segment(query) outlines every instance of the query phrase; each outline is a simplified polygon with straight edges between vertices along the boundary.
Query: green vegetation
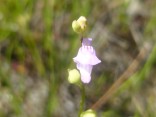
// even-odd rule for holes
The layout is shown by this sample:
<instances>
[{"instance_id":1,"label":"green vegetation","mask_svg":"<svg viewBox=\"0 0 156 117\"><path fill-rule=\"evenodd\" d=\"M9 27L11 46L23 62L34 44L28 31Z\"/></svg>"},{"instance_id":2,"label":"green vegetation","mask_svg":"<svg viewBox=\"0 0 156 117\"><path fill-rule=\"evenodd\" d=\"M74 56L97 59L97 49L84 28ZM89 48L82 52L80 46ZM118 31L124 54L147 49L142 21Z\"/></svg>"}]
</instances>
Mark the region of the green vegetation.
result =
<instances>
[{"instance_id":1,"label":"green vegetation","mask_svg":"<svg viewBox=\"0 0 156 117\"><path fill-rule=\"evenodd\" d=\"M105 104L101 104L99 108L95 108L99 117L156 117L156 90L156 66L156 52L155 33L156 17L155 13L156 7L156 1L152 0L75 0L73 1L67 0L2 0L0 2L0 117L72 117L77 116L81 94L78 87L68 83L68 69L74 69L75 65L72 58L77 55L77 51L81 44L80 42L80 38L72 29L72 21L80 16L85 16L88 20L89 26L85 37L90 37L94 39L93 45L97 52L97 56L103 61L99 65L95 66L92 74L93 78L90 84L85 86L86 90L86 101L85 106L86 110L92 107L94 104L118 79L131 64L135 59L143 47L146 46L147 50L144 55L140 60L137 68L132 75L122 82L122 84L117 87Z\"/></svg>"}]
</instances>

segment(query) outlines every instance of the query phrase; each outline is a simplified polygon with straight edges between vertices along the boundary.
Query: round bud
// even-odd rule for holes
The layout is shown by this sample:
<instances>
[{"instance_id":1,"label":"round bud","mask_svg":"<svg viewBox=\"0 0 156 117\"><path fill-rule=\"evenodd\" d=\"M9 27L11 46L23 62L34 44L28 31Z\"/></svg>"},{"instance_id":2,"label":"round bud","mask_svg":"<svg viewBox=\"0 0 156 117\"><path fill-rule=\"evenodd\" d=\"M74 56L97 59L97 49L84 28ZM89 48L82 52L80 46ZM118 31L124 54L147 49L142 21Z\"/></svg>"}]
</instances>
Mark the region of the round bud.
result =
<instances>
[{"instance_id":1,"label":"round bud","mask_svg":"<svg viewBox=\"0 0 156 117\"><path fill-rule=\"evenodd\" d=\"M76 21L80 24L82 31L86 31L85 30L87 26L87 20L84 16L80 16L78 20Z\"/></svg>"},{"instance_id":2,"label":"round bud","mask_svg":"<svg viewBox=\"0 0 156 117\"><path fill-rule=\"evenodd\" d=\"M72 27L75 32L77 33L81 33L82 31L80 24L75 20L72 22Z\"/></svg>"},{"instance_id":3,"label":"round bud","mask_svg":"<svg viewBox=\"0 0 156 117\"><path fill-rule=\"evenodd\" d=\"M96 114L96 112L94 110L90 109L86 111L82 113L81 113L80 117L97 117Z\"/></svg>"},{"instance_id":4,"label":"round bud","mask_svg":"<svg viewBox=\"0 0 156 117\"><path fill-rule=\"evenodd\" d=\"M73 84L76 83L78 83L80 80L80 74L78 70L74 69L72 70L68 70L69 76L68 77L68 81Z\"/></svg>"}]
</instances>

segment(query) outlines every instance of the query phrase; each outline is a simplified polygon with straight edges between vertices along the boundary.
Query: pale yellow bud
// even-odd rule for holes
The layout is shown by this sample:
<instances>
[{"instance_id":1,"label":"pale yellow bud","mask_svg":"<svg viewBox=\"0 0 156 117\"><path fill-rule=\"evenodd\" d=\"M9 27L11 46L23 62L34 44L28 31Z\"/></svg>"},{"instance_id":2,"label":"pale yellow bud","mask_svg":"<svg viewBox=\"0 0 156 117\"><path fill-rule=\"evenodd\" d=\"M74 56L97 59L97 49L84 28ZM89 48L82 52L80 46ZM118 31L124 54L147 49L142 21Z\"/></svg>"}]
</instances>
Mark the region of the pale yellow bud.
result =
<instances>
[{"instance_id":1,"label":"pale yellow bud","mask_svg":"<svg viewBox=\"0 0 156 117\"><path fill-rule=\"evenodd\" d=\"M80 24L75 20L72 22L72 27L75 32L77 33L81 33L82 31Z\"/></svg>"},{"instance_id":2,"label":"pale yellow bud","mask_svg":"<svg viewBox=\"0 0 156 117\"><path fill-rule=\"evenodd\" d=\"M81 113L80 117L97 117L95 111L91 109L90 109L86 111L82 113Z\"/></svg>"},{"instance_id":3,"label":"pale yellow bud","mask_svg":"<svg viewBox=\"0 0 156 117\"><path fill-rule=\"evenodd\" d=\"M86 31L85 30L87 26L87 20L84 16L80 16L80 18L76 21L80 24L82 31Z\"/></svg>"},{"instance_id":4,"label":"pale yellow bud","mask_svg":"<svg viewBox=\"0 0 156 117\"><path fill-rule=\"evenodd\" d=\"M78 83L80 80L80 74L78 70L74 69L72 70L68 70L69 73L68 80L70 83L75 84L73 83Z\"/></svg>"}]
</instances>

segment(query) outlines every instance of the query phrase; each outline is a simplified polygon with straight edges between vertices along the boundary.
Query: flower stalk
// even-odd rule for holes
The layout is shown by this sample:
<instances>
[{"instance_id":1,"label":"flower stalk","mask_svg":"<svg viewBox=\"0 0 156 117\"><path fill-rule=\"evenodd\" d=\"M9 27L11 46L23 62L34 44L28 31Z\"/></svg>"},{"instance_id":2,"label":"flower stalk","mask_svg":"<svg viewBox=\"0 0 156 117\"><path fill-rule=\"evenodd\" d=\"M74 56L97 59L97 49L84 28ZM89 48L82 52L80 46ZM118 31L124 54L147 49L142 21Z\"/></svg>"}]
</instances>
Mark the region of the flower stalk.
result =
<instances>
[{"instance_id":1,"label":"flower stalk","mask_svg":"<svg viewBox=\"0 0 156 117\"><path fill-rule=\"evenodd\" d=\"M73 60L76 64L77 70L75 69L68 71L69 73L68 81L73 84L77 84L80 88L81 92L81 99L79 107L78 117L96 117L96 113L91 109L84 111L85 103L85 84L86 84L90 83L91 79L91 74L93 66L101 62L96 55L96 52L93 46L92 45L92 38L84 38L84 32L86 31L87 25L87 20L84 16L80 16L78 20L74 20L72 23L72 27L74 31L75 32L80 35L80 38L81 46L78 51L77 56L73 58ZM79 82L79 79L81 79L81 82Z\"/></svg>"},{"instance_id":2,"label":"flower stalk","mask_svg":"<svg viewBox=\"0 0 156 117\"><path fill-rule=\"evenodd\" d=\"M81 113L84 111L85 99L85 88L84 84L81 84L80 88L81 90L81 98L79 110L78 117L80 117Z\"/></svg>"}]
</instances>

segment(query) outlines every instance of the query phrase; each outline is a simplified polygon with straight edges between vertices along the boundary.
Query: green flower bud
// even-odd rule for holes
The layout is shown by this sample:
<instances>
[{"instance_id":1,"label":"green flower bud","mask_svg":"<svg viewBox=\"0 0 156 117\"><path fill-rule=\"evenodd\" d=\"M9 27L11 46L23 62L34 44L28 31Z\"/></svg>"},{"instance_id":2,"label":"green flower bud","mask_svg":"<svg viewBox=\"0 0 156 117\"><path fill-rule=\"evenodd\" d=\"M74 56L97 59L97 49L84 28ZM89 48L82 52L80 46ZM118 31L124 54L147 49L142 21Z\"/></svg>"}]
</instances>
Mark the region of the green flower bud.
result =
<instances>
[{"instance_id":1,"label":"green flower bud","mask_svg":"<svg viewBox=\"0 0 156 117\"><path fill-rule=\"evenodd\" d=\"M77 33L81 33L82 31L80 24L75 20L72 22L72 27L75 32Z\"/></svg>"},{"instance_id":2,"label":"green flower bud","mask_svg":"<svg viewBox=\"0 0 156 117\"><path fill-rule=\"evenodd\" d=\"M86 111L82 113L81 113L80 117L97 117L96 112L94 110L90 109Z\"/></svg>"},{"instance_id":3,"label":"green flower bud","mask_svg":"<svg viewBox=\"0 0 156 117\"><path fill-rule=\"evenodd\" d=\"M85 31L87 26L87 19L83 16L82 16L76 21L80 24L82 31Z\"/></svg>"},{"instance_id":4,"label":"green flower bud","mask_svg":"<svg viewBox=\"0 0 156 117\"><path fill-rule=\"evenodd\" d=\"M68 80L70 83L75 84L73 83L78 83L80 80L80 74L78 70L74 69L72 70L68 70L69 73Z\"/></svg>"}]
</instances>

